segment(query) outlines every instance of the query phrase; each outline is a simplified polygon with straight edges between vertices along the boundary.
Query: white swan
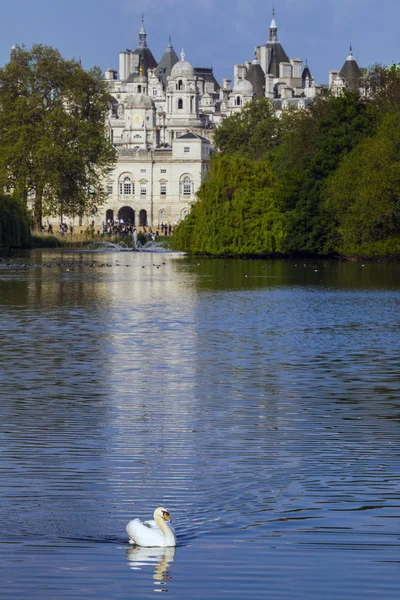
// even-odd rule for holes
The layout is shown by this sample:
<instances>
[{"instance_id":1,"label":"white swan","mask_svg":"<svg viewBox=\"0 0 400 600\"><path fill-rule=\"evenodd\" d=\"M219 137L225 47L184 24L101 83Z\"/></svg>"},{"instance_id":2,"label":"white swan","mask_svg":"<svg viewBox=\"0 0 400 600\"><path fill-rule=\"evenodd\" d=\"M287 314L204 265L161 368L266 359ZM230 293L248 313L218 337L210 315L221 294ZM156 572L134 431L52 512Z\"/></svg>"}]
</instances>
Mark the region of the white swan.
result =
<instances>
[{"instance_id":1,"label":"white swan","mask_svg":"<svg viewBox=\"0 0 400 600\"><path fill-rule=\"evenodd\" d=\"M126 528L129 538L129 542L143 547L176 547L176 537L174 529L170 523L171 521L168 510L162 507L158 507L154 512L154 520L144 522L137 518L132 520L127 524Z\"/></svg>"}]
</instances>

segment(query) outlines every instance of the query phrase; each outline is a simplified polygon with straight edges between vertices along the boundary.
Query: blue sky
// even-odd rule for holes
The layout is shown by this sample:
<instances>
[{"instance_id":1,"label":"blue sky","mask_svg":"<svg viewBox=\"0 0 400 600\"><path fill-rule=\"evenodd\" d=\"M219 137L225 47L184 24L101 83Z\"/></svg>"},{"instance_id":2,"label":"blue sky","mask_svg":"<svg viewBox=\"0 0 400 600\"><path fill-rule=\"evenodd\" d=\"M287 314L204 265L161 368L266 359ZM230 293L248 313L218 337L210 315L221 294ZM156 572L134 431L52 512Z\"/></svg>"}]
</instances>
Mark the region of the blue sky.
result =
<instances>
[{"instance_id":1,"label":"blue sky","mask_svg":"<svg viewBox=\"0 0 400 600\"><path fill-rule=\"evenodd\" d=\"M340 69L348 53L350 42L360 66L367 66L377 62L387 64L400 61L398 26L400 19L400 0L338 0L330 2L322 0L220 0L16 0L3 3L0 22L0 66L8 62L11 45L24 43L28 47L37 42L57 47L65 58L80 57L85 68L93 66L118 68L118 54L125 48L136 48L142 10L144 12L148 43L156 59L160 59L171 35L174 47L178 55L184 46L187 61L198 67L212 66L219 81L224 77L233 77L233 65L253 58L254 46L266 43L274 2L279 38L287 54L293 58L307 58L312 73L318 83L327 83L329 69Z\"/></svg>"}]
</instances>

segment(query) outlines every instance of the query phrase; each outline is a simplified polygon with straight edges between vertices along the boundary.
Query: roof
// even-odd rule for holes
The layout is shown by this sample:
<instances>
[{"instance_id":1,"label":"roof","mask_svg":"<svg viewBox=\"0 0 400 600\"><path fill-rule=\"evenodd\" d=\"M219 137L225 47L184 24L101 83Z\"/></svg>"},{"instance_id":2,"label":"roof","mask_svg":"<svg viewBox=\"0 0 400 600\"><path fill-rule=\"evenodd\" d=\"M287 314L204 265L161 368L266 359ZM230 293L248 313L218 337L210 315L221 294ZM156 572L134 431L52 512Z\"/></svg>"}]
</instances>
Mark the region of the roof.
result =
<instances>
[{"instance_id":1,"label":"roof","mask_svg":"<svg viewBox=\"0 0 400 600\"><path fill-rule=\"evenodd\" d=\"M200 141L210 143L209 140L203 137L196 133L190 131L185 134L174 139L176 140L180 140L197 139L202 140Z\"/></svg>"},{"instance_id":2,"label":"roof","mask_svg":"<svg viewBox=\"0 0 400 600\"><path fill-rule=\"evenodd\" d=\"M288 57L279 41L274 42L267 42L266 46L271 49L271 58L268 67L268 73L274 75L274 77L279 78L279 64L282 62L290 62Z\"/></svg>"},{"instance_id":3,"label":"roof","mask_svg":"<svg viewBox=\"0 0 400 600\"><path fill-rule=\"evenodd\" d=\"M194 74L196 77L200 77L204 79L206 82L213 83L214 87L214 91L215 91L219 90L221 86L220 85L216 79L214 75L212 67L211 68L207 68L195 67L194 70Z\"/></svg>"},{"instance_id":4,"label":"roof","mask_svg":"<svg viewBox=\"0 0 400 600\"><path fill-rule=\"evenodd\" d=\"M181 56L181 60L176 63L173 67L171 71L171 78L175 79L180 77L192 79L194 75L192 64L185 60L185 53L182 48Z\"/></svg>"},{"instance_id":5,"label":"roof","mask_svg":"<svg viewBox=\"0 0 400 600\"><path fill-rule=\"evenodd\" d=\"M265 74L257 60L253 62L248 71L244 79L248 80L252 84L254 93L258 97L265 97Z\"/></svg>"},{"instance_id":6,"label":"roof","mask_svg":"<svg viewBox=\"0 0 400 600\"><path fill-rule=\"evenodd\" d=\"M165 88L167 84L167 78L170 76L172 68L179 60L177 55L172 45L170 37L169 43L156 69L155 73L162 82Z\"/></svg>"},{"instance_id":7,"label":"roof","mask_svg":"<svg viewBox=\"0 0 400 600\"><path fill-rule=\"evenodd\" d=\"M307 78L312 79L311 73L308 66L307 61L303 70L302 77L303 81L304 80Z\"/></svg>"},{"instance_id":8,"label":"roof","mask_svg":"<svg viewBox=\"0 0 400 600\"><path fill-rule=\"evenodd\" d=\"M350 52L339 74L339 76L345 80L349 87L358 87L358 82L362 74L361 70L358 65L354 57L352 52L352 48L350 46Z\"/></svg>"},{"instance_id":9,"label":"roof","mask_svg":"<svg viewBox=\"0 0 400 600\"><path fill-rule=\"evenodd\" d=\"M276 110L281 110L285 107L298 109L299 105L306 108L312 103L314 99L312 98L298 97L300 98L286 98L276 99L272 100Z\"/></svg>"},{"instance_id":10,"label":"roof","mask_svg":"<svg viewBox=\"0 0 400 600\"><path fill-rule=\"evenodd\" d=\"M143 74L147 77L148 69L153 69L158 65L150 49L146 46L144 47L139 47L133 52L139 56L139 64L143 70Z\"/></svg>"}]
</instances>

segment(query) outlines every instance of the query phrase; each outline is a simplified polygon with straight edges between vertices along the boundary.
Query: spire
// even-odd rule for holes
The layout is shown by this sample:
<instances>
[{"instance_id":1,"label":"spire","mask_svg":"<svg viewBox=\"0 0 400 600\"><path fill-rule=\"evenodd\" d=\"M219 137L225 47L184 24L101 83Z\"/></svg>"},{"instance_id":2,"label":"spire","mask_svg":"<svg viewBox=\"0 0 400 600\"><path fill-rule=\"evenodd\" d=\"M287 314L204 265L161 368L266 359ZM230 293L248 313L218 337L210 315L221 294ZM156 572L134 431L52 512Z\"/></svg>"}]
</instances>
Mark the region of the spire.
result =
<instances>
[{"instance_id":1,"label":"spire","mask_svg":"<svg viewBox=\"0 0 400 600\"><path fill-rule=\"evenodd\" d=\"M278 40L277 31L277 27L275 19L275 8L273 7L272 15L272 19L270 27L269 42L277 42Z\"/></svg>"},{"instance_id":2,"label":"spire","mask_svg":"<svg viewBox=\"0 0 400 600\"><path fill-rule=\"evenodd\" d=\"M171 49L173 48L172 43L171 34L169 37L169 43L167 48L170 49Z\"/></svg>"},{"instance_id":3,"label":"spire","mask_svg":"<svg viewBox=\"0 0 400 600\"><path fill-rule=\"evenodd\" d=\"M181 57L181 61L184 61L185 59L185 53L183 47L180 55Z\"/></svg>"},{"instance_id":4,"label":"spire","mask_svg":"<svg viewBox=\"0 0 400 600\"><path fill-rule=\"evenodd\" d=\"M350 44L350 49L349 54L346 60L349 61L353 61L355 60L354 57L352 50L352 44Z\"/></svg>"},{"instance_id":5,"label":"spire","mask_svg":"<svg viewBox=\"0 0 400 600\"><path fill-rule=\"evenodd\" d=\"M257 56L257 51L255 47L254 58L252 62L253 65L258 65L259 63Z\"/></svg>"},{"instance_id":6,"label":"spire","mask_svg":"<svg viewBox=\"0 0 400 600\"><path fill-rule=\"evenodd\" d=\"M139 48L143 48L147 47L147 43L146 39L147 35L145 31L144 22L144 16L142 12L142 14L141 27L139 33Z\"/></svg>"}]
</instances>

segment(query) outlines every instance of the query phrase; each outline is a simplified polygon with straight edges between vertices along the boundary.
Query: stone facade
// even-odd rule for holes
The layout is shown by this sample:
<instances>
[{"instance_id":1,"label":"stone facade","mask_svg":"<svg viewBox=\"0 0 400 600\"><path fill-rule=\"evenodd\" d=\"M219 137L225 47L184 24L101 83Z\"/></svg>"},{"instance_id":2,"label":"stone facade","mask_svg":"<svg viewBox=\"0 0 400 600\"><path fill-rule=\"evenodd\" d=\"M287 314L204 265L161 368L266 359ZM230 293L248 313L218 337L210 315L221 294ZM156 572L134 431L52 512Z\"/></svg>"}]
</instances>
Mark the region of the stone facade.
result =
<instances>
[{"instance_id":1,"label":"stone facade","mask_svg":"<svg viewBox=\"0 0 400 600\"><path fill-rule=\"evenodd\" d=\"M97 218L98 224L111 218L129 220L136 224L157 227L163 222L170 224L179 222L189 211L208 166L212 145L212 135L221 120L239 111L256 96L264 96L274 101L278 114L290 106L303 109L319 91L306 64L303 70L301 59L289 59L278 40L274 12L268 42L263 46L256 46L254 61L234 66L234 83L231 89L231 79L225 78L221 87L216 80L211 68L193 68L182 49L180 61L170 41L158 64L147 44L147 37L142 17L137 49L121 52L119 58L119 72L109 68L105 74L112 98L108 123L110 138L118 153L118 161L116 167L107 180L108 201Z\"/></svg>"},{"instance_id":2,"label":"stone facade","mask_svg":"<svg viewBox=\"0 0 400 600\"><path fill-rule=\"evenodd\" d=\"M190 132L175 139L171 147L136 150L120 147L117 165L107 181L108 203L103 209L102 221L121 219L139 226L150 226L155 229L162 224L174 225L187 216L195 199L195 195L207 170L210 157L210 142L197 134Z\"/></svg>"}]
</instances>

